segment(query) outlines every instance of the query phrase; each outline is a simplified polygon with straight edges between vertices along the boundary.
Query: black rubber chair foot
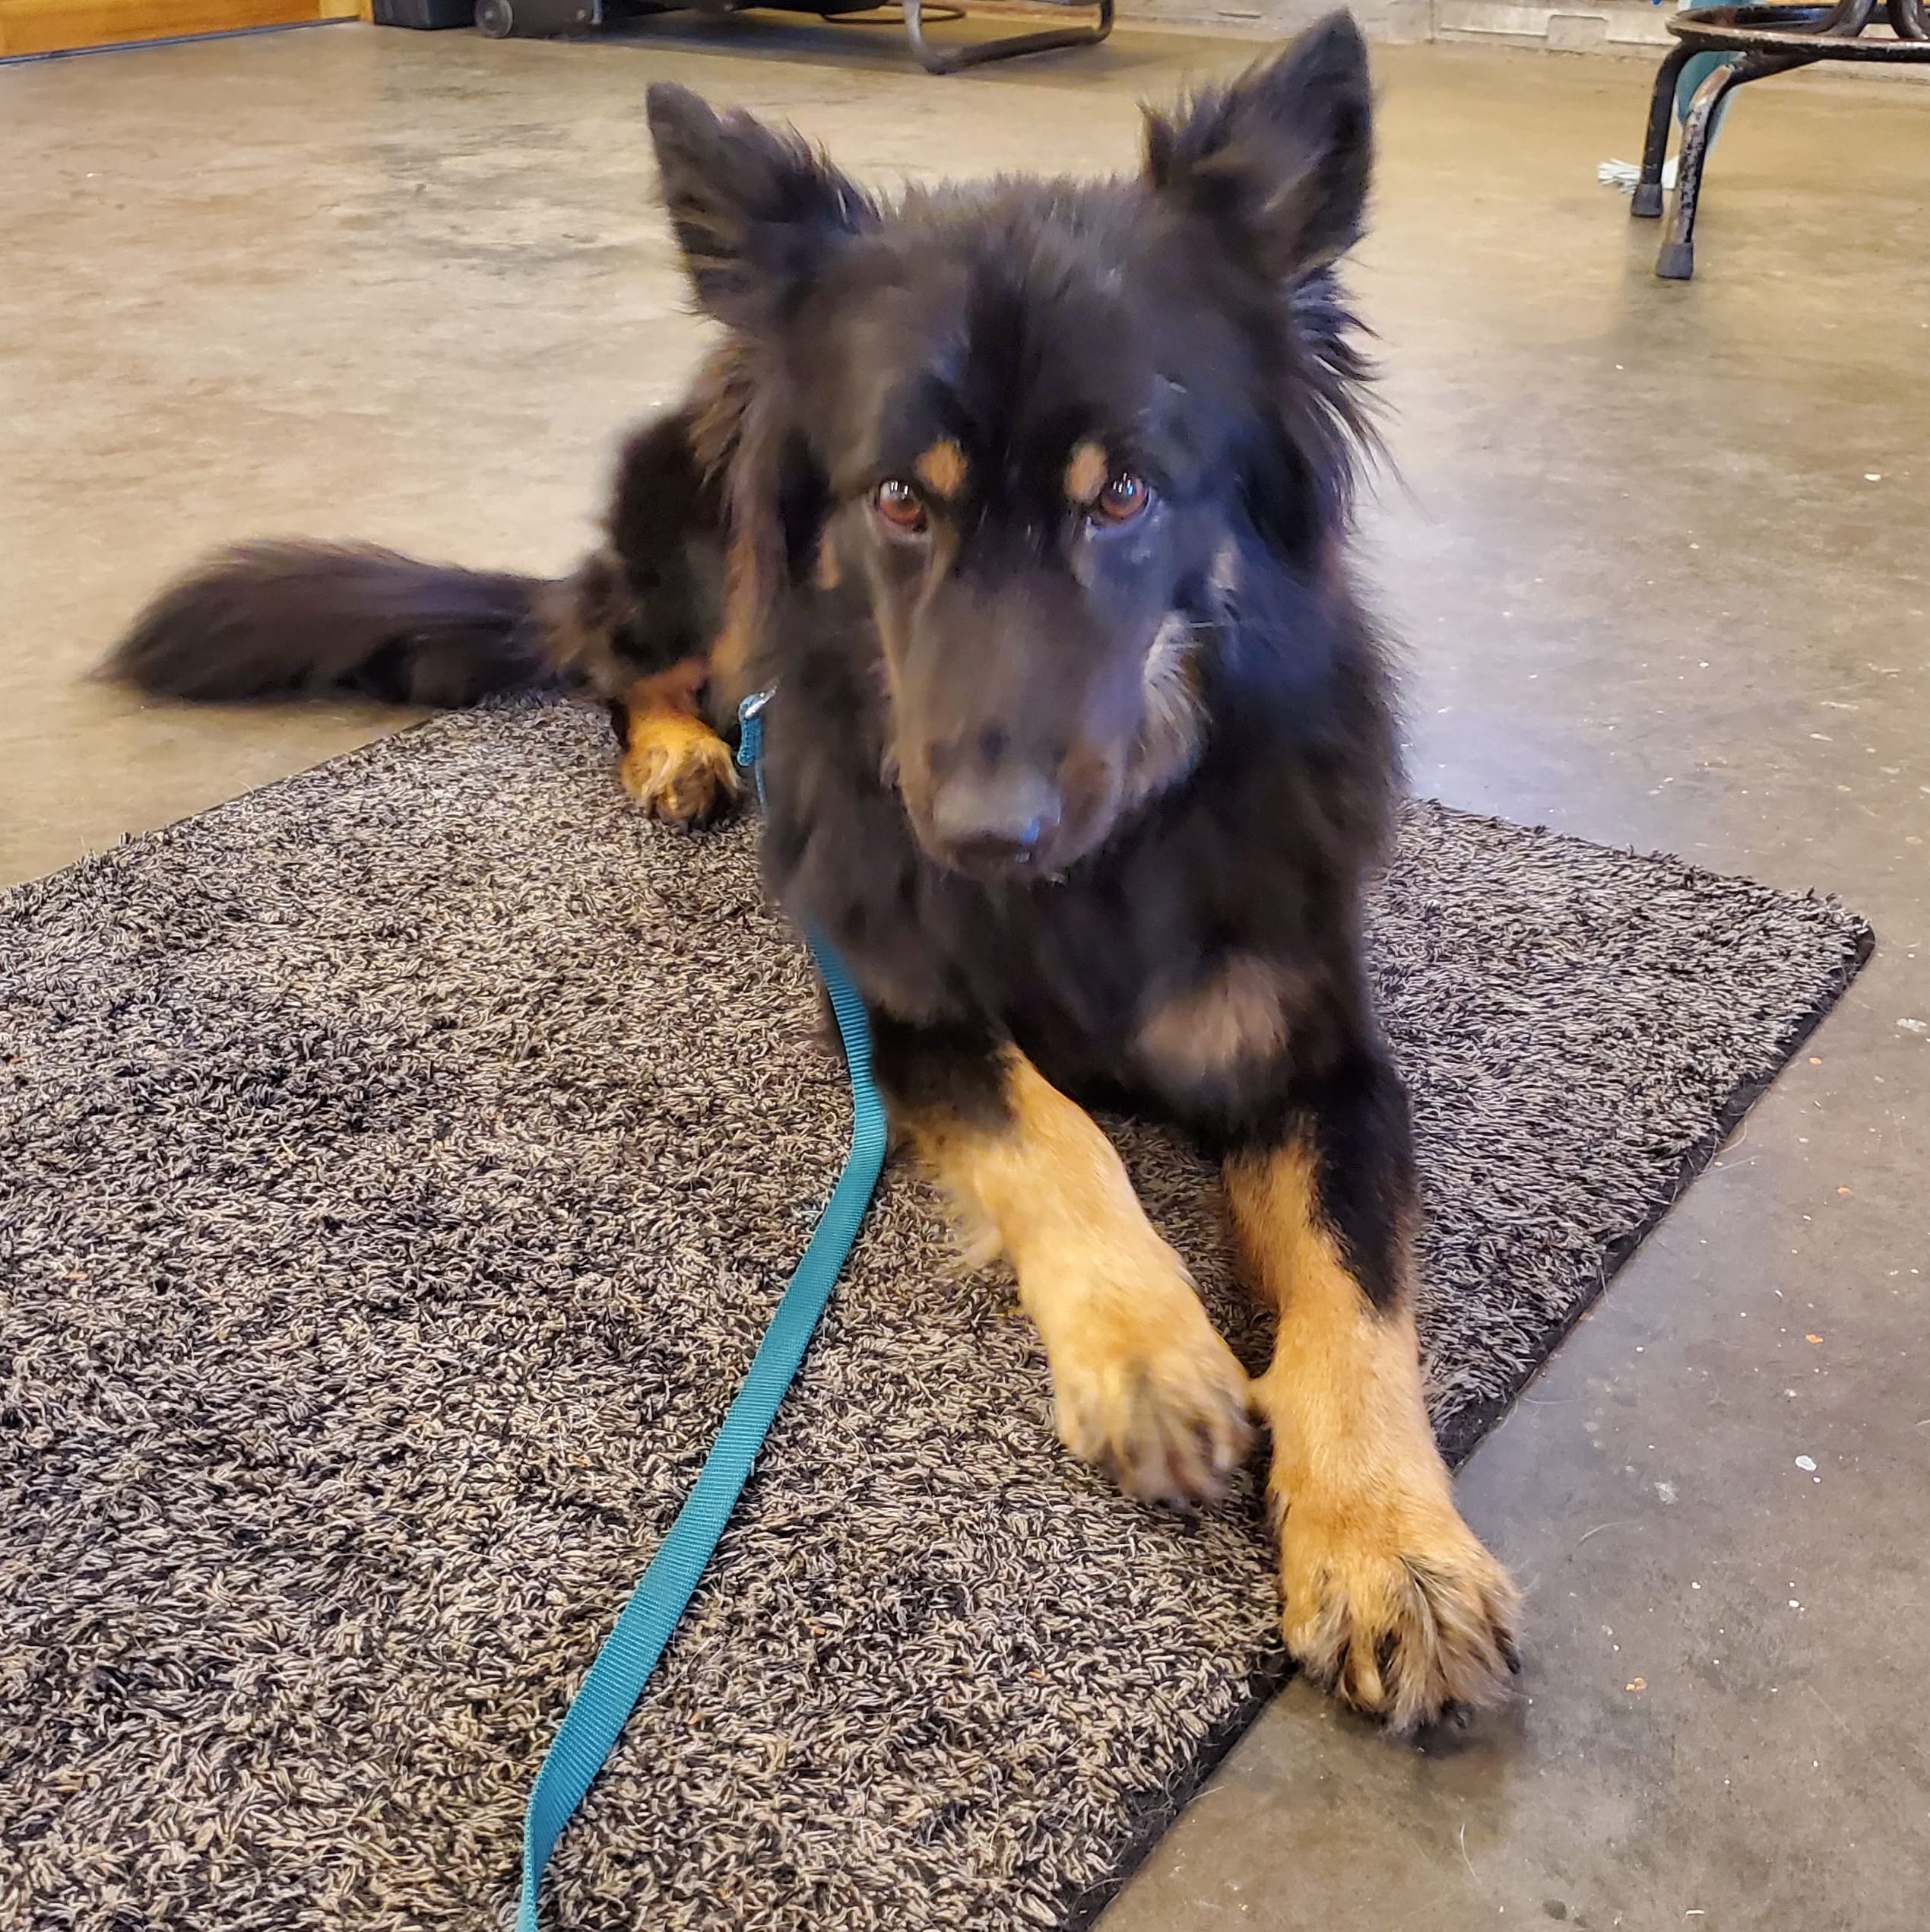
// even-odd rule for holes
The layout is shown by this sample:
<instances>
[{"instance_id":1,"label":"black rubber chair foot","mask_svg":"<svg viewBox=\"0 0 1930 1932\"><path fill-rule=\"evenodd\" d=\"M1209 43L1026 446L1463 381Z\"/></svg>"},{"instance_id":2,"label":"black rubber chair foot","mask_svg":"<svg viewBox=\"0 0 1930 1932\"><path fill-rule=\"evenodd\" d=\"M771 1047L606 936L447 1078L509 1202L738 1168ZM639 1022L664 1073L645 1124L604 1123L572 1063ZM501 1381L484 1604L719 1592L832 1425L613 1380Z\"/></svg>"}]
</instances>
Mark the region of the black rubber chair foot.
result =
<instances>
[{"instance_id":1,"label":"black rubber chair foot","mask_svg":"<svg viewBox=\"0 0 1930 1932\"><path fill-rule=\"evenodd\" d=\"M1639 182L1634 189L1631 205L1631 215L1636 218L1650 219L1659 217L1664 208L1664 189L1660 183Z\"/></svg>"},{"instance_id":2,"label":"black rubber chair foot","mask_svg":"<svg viewBox=\"0 0 1930 1932\"><path fill-rule=\"evenodd\" d=\"M1662 279L1688 281L1694 274L1694 244L1685 242L1669 242L1663 244L1659 253L1655 273Z\"/></svg>"}]
</instances>

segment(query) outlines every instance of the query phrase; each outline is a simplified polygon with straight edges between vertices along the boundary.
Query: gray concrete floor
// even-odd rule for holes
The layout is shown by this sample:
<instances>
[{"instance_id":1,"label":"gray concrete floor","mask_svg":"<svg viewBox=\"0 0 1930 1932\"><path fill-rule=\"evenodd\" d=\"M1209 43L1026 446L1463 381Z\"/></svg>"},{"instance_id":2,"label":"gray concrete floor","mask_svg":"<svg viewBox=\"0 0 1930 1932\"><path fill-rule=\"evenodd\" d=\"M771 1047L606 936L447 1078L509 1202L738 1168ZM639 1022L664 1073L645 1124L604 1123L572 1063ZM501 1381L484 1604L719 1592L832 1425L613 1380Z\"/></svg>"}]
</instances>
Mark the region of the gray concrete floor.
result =
<instances>
[{"instance_id":1,"label":"gray concrete floor","mask_svg":"<svg viewBox=\"0 0 1930 1932\"><path fill-rule=\"evenodd\" d=\"M1654 236L1593 179L1599 160L1635 154L1646 84L1639 68L1428 48L1386 53L1383 188L1358 287L1382 335L1399 465L1371 520L1382 601L1412 645L1412 766L1418 785L1457 803L1843 896L1875 920L1882 949L1851 997L1475 1458L1461 1480L1466 1506L1528 1588L1532 1650L1520 1707L1437 1754L1387 1745L1294 1689L1250 1732L1110 1913L1108 1932L1210 1932L1242 1923L1446 1929L1551 1919L1588 1927L1916 1928L1930 1877L1924 1659L1930 1650L1930 1394L1922 1146L1930 1087L1925 838L1930 836L1930 101L1919 89L1773 81L1744 96L1714 158L1697 284L1664 287L1649 274ZM659 74L797 120L871 174L1114 166L1131 151L1136 95L1244 59L1241 45L1122 35L1108 48L939 84L911 71L888 36L752 22L575 47L336 28L0 71L0 879L30 876L393 728L392 714L148 710L79 677L155 581L209 543L245 532L361 533L478 563L559 566L583 541L616 427L674 390L699 345L649 195L639 97Z\"/></svg>"}]
</instances>

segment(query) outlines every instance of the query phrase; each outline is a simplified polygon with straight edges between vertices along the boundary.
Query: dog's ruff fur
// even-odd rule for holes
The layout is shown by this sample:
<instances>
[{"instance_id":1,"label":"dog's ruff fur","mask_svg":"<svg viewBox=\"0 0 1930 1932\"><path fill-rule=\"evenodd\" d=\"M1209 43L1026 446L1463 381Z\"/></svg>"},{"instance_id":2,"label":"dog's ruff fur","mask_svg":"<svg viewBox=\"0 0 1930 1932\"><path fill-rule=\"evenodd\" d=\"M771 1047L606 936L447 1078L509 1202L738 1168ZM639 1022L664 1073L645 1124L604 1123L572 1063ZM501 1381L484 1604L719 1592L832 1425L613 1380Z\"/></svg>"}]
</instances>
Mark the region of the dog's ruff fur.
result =
<instances>
[{"instance_id":1,"label":"dog's ruff fur","mask_svg":"<svg viewBox=\"0 0 1930 1932\"><path fill-rule=\"evenodd\" d=\"M560 582L435 567L375 549L258 544L217 559L163 594L119 646L109 671L150 690L204 699L344 690L434 704L547 683L611 706L626 787L659 818L695 826L732 807L738 790L721 731L743 692L769 686L765 869L777 900L835 945L867 999L893 1117L975 1227L1009 1258L1051 1362L1063 1438L1141 1497L1187 1504L1215 1495L1260 1418L1270 1430L1286 1643L1308 1671L1399 1730L1496 1699L1515 1662L1513 1589L1460 1518L1426 1423L1410 1305L1415 1187L1405 1096L1381 1044L1360 960L1360 893L1386 834L1396 776L1388 674L1345 562L1364 371L1333 271L1363 220L1372 119L1364 47L1340 14L1232 83L1149 120L1141 174L1098 184L1009 181L875 200L797 139L661 84L648 100L665 198L697 298L722 335L686 401L626 445L604 543ZM1101 1098L1174 1118L1219 1155L1247 1269L1279 1317L1272 1364L1250 1384L1082 1104Z\"/></svg>"}]
</instances>

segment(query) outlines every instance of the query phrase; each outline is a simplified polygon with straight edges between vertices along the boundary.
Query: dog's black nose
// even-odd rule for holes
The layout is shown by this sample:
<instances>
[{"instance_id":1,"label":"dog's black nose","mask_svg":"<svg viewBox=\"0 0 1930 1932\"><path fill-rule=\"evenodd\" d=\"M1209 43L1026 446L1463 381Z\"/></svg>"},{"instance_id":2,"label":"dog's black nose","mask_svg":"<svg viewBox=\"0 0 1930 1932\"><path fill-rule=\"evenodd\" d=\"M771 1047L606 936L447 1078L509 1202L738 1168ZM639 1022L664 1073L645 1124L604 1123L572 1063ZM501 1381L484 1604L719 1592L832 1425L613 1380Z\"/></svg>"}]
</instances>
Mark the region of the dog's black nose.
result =
<instances>
[{"instance_id":1,"label":"dog's black nose","mask_svg":"<svg viewBox=\"0 0 1930 1932\"><path fill-rule=\"evenodd\" d=\"M1033 772L1020 769L983 776L956 775L940 783L933 798L932 828L935 840L949 862L965 871L978 872L1013 869L1032 863L1058 825L1061 807L1057 792L1047 779Z\"/></svg>"}]
</instances>

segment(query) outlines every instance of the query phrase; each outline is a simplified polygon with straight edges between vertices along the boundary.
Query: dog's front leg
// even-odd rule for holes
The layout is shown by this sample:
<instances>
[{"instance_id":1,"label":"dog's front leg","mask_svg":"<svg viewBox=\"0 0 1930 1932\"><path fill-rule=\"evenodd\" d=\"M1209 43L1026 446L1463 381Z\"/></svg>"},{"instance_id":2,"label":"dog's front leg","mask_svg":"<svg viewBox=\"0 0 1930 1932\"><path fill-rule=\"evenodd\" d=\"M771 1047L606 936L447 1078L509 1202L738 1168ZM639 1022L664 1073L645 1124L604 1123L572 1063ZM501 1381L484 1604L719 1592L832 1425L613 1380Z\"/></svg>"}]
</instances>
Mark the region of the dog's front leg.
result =
<instances>
[{"instance_id":1,"label":"dog's front leg","mask_svg":"<svg viewBox=\"0 0 1930 1932\"><path fill-rule=\"evenodd\" d=\"M1179 1503L1216 1496L1244 1455L1250 1436L1248 1378L1206 1315L1183 1263L1148 1220L1115 1150L1097 1125L1011 1046L971 1030L910 1028L883 1020L876 1023L877 1068L894 1118L976 1235L988 1235L1016 1269L1021 1302L1040 1330L1051 1372L1059 1434L1074 1453L1107 1469L1130 1494Z\"/></svg>"},{"instance_id":2,"label":"dog's front leg","mask_svg":"<svg viewBox=\"0 0 1930 1932\"><path fill-rule=\"evenodd\" d=\"M1320 1080L1295 1082L1280 1131L1231 1153L1225 1166L1230 1204L1250 1273L1279 1313L1276 1354L1255 1391L1272 1436L1272 1488L1281 1545L1284 1638L1309 1674L1401 1731L1436 1720L1453 1707L1493 1702L1514 1664L1515 1591L1505 1573L1462 1521L1428 1423L1411 1301L1415 1189L1406 1101L1396 1076L1374 1048L1361 1047Z\"/></svg>"}]
</instances>

